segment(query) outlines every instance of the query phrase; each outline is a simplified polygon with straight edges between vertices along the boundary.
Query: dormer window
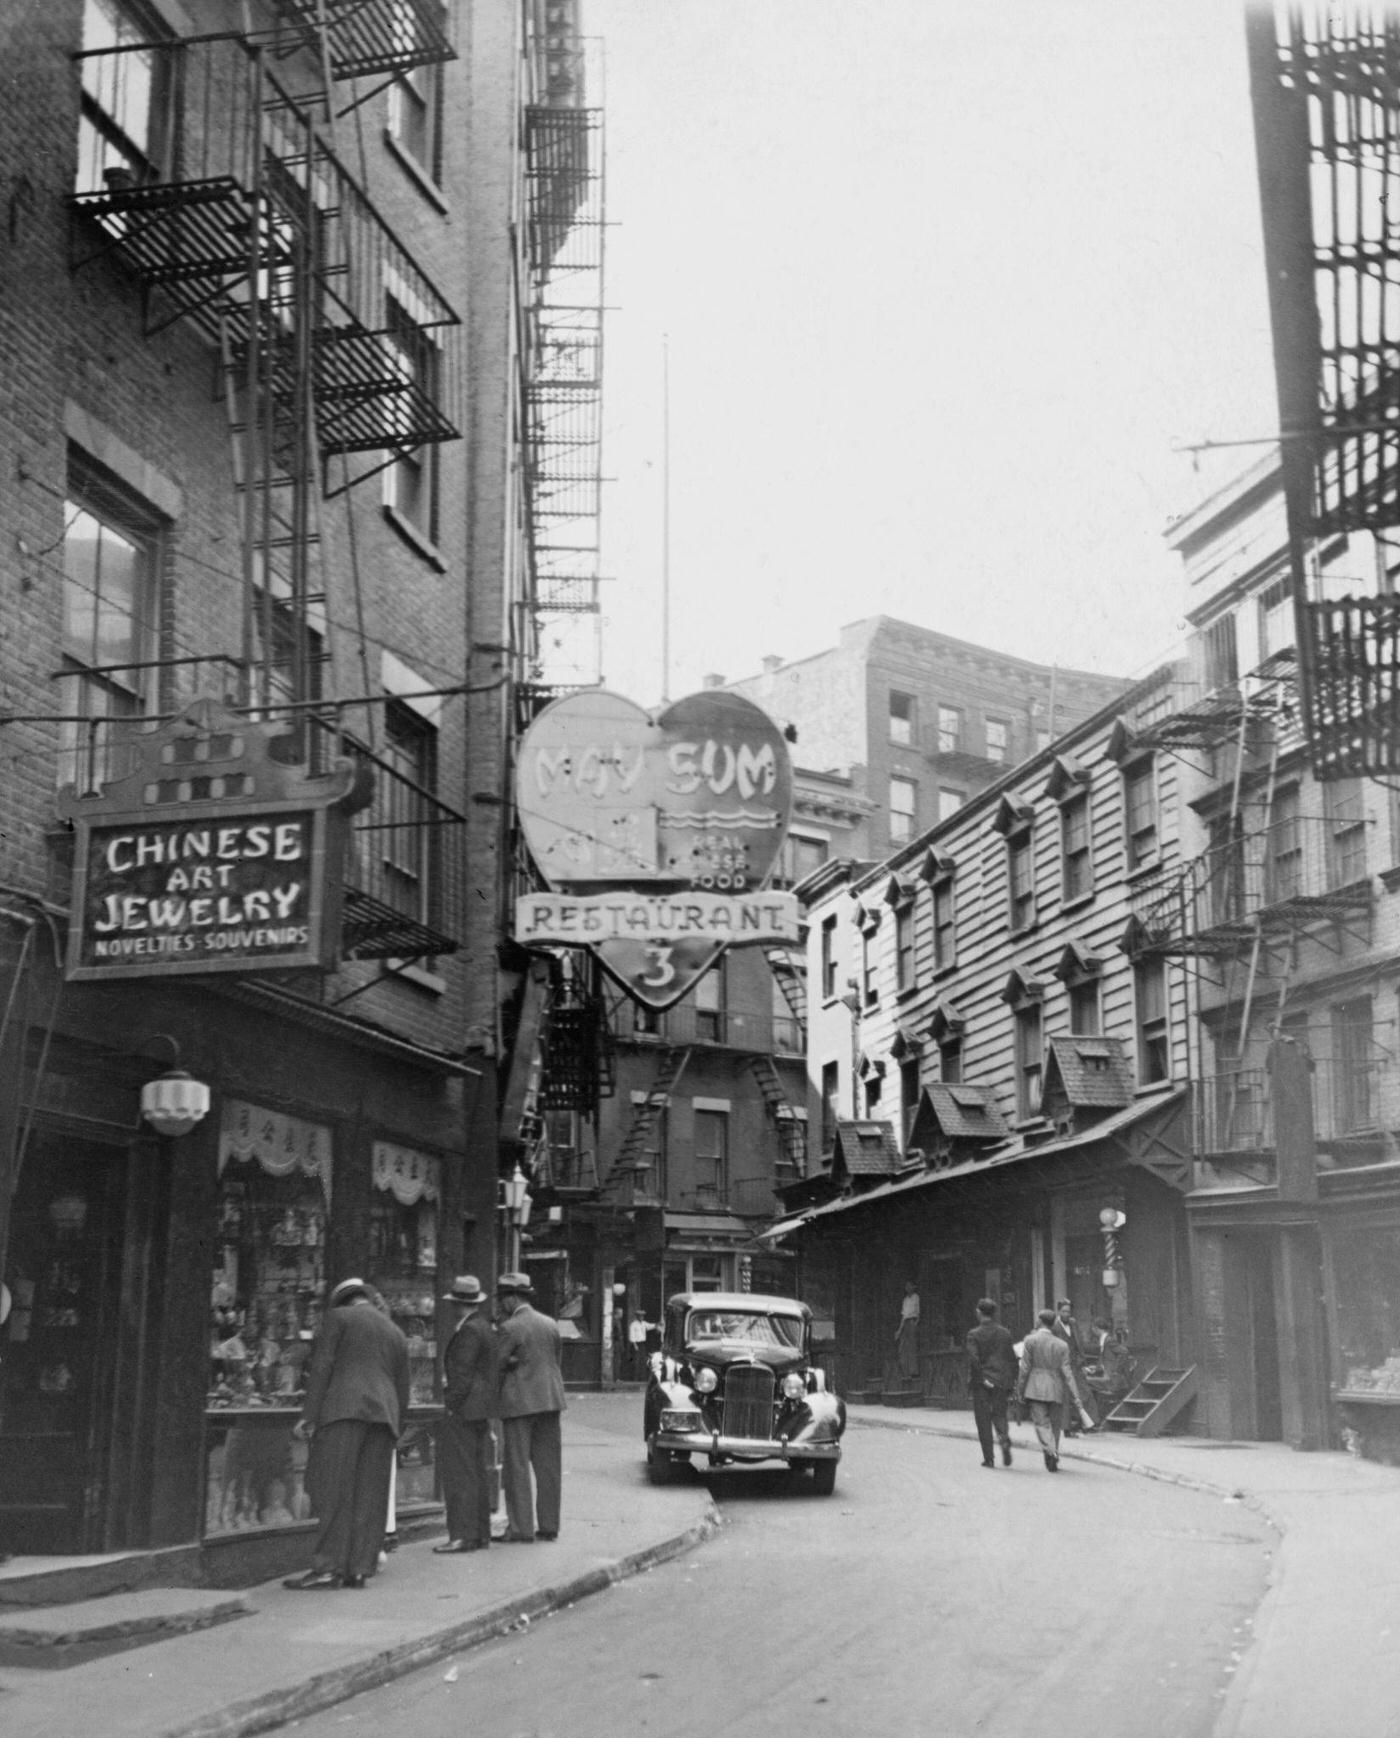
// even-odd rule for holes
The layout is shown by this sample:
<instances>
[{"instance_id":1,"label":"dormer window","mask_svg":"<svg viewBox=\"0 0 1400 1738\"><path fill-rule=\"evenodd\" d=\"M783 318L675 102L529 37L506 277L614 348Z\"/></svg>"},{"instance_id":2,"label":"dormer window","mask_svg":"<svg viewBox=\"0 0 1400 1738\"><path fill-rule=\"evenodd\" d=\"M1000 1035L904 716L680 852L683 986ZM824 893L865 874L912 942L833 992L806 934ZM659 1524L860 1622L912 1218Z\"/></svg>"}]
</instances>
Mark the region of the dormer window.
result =
<instances>
[{"instance_id":1,"label":"dormer window","mask_svg":"<svg viewBox=\"0 0 1400 1738\"><path fill-rule=\"evenodd\" d=\"M1068 997L1071 1036L1098 1037L1102 1026L1102 959L1084 944L1071 942L1065 949L1053 970L1053 975L1065 985Z\"/></svg>"},{"instance_id":2,"label":"dormer window","mask_svg":"<svg viewBox=\"0 0 1400 1738\"><path fill-rule=\"evenodd\" d=\"M1040 981L1013 970L1001 994L1012 1011L1013 1023L1016 1097L1018 1118L1024 1121L1038 1116L1044 1075L1044 1045L1042 1009L1044 986Z\"/></svg>"},{"instance_id":3,"label":"dormer window","mask_svg":"<svg viewBox=\"0 0 1400 1738\"><path fill-rule=\"evenodd\" d=\"M933 968L937 973L951 968L956 962L956 925L955 864L952 858L929 851L919 873L930 887L932 910Z\"/></svg>"},{"instance_id":4,"label":"dormer window","mask_svg":"<svg viewBox=\"0 0 1400 1738\"><path fill-rule=\"evenodd\" d=\"M1005 837L1006 845L1009 925L1013 934L1029 929L1036 921L1036 903L1034 869L1034 811L1028 803L1003 796L993 821L993 828Z\"/></svg>"}]
</instances>

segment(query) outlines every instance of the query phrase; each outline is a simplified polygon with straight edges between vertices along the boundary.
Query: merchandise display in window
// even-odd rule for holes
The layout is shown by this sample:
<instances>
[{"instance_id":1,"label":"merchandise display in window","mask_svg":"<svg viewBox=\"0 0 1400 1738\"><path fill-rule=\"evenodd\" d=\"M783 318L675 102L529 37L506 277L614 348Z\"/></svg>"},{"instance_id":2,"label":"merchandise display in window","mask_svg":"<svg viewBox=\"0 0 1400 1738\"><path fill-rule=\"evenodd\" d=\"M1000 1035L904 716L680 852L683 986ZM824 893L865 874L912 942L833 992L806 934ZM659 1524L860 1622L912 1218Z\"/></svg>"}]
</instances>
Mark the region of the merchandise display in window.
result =
<instances>
[{"instance_id":1,"label":"merchandise display in window","mask_svg":"<svg viewBox=\"0 0 1400 1738\"><path fill-rule=\"evenodd\" d=\"M1346 1234L1344 1262L1338 1262L1336 1277L1336 1322L1341 1354L1341 1387L1344 1394L1372 1395L1400 1402L1400 1286L1395 1278L1400 1271L1400 1225L1370 1228L1351 1227Z\"/></svg>"},{"instance_id":2,"label":"merchandise display in window","mask_svg":"<svg viewBox=\"0 0 1400 1738\"><path fill-rule=\"evenodd\" d=\"M209 1535L301 1522L312 1513L305 1489L307 1447L290 1434L300 1412L313 1337L320 1325L326 1283L325 1250L331 1179L331 1140L329 1128L232 1100L223 1109L219 1152L220 1178L211 1297L205 1532Z\"/></svg>"},{"instance_id":3,"label":"merchandise display in window","mask_svg":"<svg viewBox=\"0 0 1400 1738\"><path fill-rule=\"evenodd\" d=\"M373 1193L370 1224L371 1242L368 1278L383 1297L392 1318L408 1338L410 1358L410 1406L432 1405L437 1396L437 1253L441 1184L441 1160L431 1155L387 1142L373 1143Z\"/></svg>"}]
</instances>

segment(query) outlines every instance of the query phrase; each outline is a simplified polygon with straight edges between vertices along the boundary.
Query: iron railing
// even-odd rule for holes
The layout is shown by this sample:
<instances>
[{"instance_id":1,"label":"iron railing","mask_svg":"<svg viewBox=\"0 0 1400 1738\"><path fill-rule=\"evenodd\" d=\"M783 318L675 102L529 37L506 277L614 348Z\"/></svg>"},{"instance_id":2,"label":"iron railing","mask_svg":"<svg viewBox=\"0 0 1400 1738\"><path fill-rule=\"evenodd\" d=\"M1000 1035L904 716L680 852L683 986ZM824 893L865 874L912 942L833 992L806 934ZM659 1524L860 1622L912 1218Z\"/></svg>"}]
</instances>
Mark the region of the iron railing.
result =
<instances>
[{"instance_id":1,"label":"iron railing","mask_svg":"<svg viewBox=\"0 0 1400 1738\"><path fill-rule=\"evenodd\" d=\"M70 200L106 237L99 253L114 255L138 275L147 294L148 331L184 317L226 354L238 382L255 321L272 322L272 392L290 400L302 371L310 371L320 453L410 452L425 444L455 438L460 429L462 393L458 316L324 139L312 111L280 82L260 50L231 35L122 46L81 55L83 106L77 186Z\"/></svg>"},{"instance_id":2,"label":"iron railing","mask_svg":"<svg viewBox=\"0 0 1400 1738\"><path fill-rule=\"evenodd\" d=\"M414 958L457 951L456 935L465 899L465 817L388 762L357 743L345 742L345 748L373 773L373 794L367 807L355 815L346 861L343 951L347 958Z\"/></svg>"},{"instance_id":3,"label":"iron railing","mask_svg":"<svg viewBox=\"0 0 1400 1738\"><path fill-rule=\"evenodd\" d=\"M1374 1052L1356 1059L1321 1058L1311 1062L1315 1135L1320 1144L1400 1129L1400 1074L1394 1056ZM1201 1154L1273 1151L1276 1136L1270 1075L1263 1067L1245 1068L1199 1079L1193 1083L1196 1147Z\"/></svg>"},{"instance_id":4,"label":"iron railing","mask_svg":"<svg viewBox=\"0 0 1400 1738\"><path fill-rule=\"evenodd\" d=\"M804 1053L802 1026L794 1017L762 1013L698 1009L686 1003L659 1015L641 1006L619 998L611 1012L611 1028L619 1040L662 1041L676 1045L706 1044L761 1054L801 1057Z\"/></svg>"},{"instance_id":5,"label":"iron railing","mask_svg":"<svg viewBox=\"0 0 1400 1738\"><path fill-rule=\"evenodd\" d=\"M1369 908L1373 895L1369 879L1366 824L1356 818L1339 816L1295 816L1245 830L1183 866L1139 882L1133 894L1132 911L1138 951L1219 954L1247 944L1258 931L1294 931L1319 922L1338 921Z\"/></svg>"}]
</instances>

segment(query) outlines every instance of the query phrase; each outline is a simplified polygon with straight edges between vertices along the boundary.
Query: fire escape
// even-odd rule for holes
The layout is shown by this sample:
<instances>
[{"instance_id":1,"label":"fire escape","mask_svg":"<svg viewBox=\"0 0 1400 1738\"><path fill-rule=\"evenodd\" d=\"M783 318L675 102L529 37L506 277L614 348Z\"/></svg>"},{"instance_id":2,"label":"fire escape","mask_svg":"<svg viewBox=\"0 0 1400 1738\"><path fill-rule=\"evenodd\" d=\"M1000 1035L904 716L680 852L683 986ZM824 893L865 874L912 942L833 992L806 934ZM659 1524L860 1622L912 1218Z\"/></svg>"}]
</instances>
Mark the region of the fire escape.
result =
<instances>
[{"instance_id":1,"label":"fire escape","mask_svg":"<svg viewBox=\"0 0 1400 1738\"><path fill-rule=\"evenodd\" d=\"M1400 522L1400 238L1394 219L1400 184L1400 26L1387 8L1258 7L1248 13L1248 41L1289 532L1291 579L1298 628L1304 722L1315 772L1322 780L1400 772L1400 602L1388 573L1373 591L1328 577L1318 546L1342 533L1392 531Z\"/></svg>"},{"instance_id":2,"label":"fire escape","mask_svg":"<svg viewBox=\"0 0 1400 1738\"><path fill-rule=\"evenodd\" d=\"M598 684L600 669L600 542L605 221L603 110L587 102L600 89L600 68L589 44L578 36L575 8L564 0L542 0L536 99L524 113L526 270L528 277L523 392L527 421L525 478L530 537L529 599L537 681L556 690Z\"/></svg>"},{"instance_id":3,"label":"fire escape","mask_svg":"<svg viewBox=\"0 0 1400 1738\"><path fill-rule=\"evenodd\" d=\"M139 280L147 335L181 322L210 346L227 417L241 534L242 623L239 646L198 662L237 670L239 704L289 718L289 756L315 769L347 751L372 771L374 794L356 819L348 865L342 954L353 959L421 957L455 950L449 915L462 898L464 821L389 753L376 751L372 711L365 740L344 730L330 660L323 534L325 503L423 448L458 438L462 418L458 316L382 217L333 146L338 87L372 75L386 82L453 54L432 0L282 0L274 30L89 48L81 56L83 127L78 188L69 201L82 216L77 267L112 258ZM123 91L144 82L153 93L158 135L138 142L122 133ZM185 670L161 670L161 704L179 705Z\"/></svg>"}]
</instances>

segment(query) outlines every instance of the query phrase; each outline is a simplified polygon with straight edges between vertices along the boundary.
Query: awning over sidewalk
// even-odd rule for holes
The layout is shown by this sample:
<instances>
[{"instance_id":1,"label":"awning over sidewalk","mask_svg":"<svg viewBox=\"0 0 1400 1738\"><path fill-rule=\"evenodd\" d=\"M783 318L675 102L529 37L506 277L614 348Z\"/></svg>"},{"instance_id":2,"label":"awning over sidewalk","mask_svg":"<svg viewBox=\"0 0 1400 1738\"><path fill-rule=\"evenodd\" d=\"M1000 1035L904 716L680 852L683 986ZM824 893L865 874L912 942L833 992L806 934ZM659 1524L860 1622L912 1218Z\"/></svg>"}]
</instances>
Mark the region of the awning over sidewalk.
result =
<instances>
[{"instance_id":1,"label":"awning over sidewalk","mask_svg":"<svg viewBox=\"0 0 1400 1738\"><path fill-rule=\"evenodd\" d=\"M1093 1156L1093 1149L1103 1147L1102 1159L1109 1164L1131 1163L1150 1170L1183 1194L1191 1184L1191 1154L1189 1140L1177 1134L1187 1090L1185 1086L1141 1100L1078 1133L1034 1145L1022 1144L936 1170L920 1172L783 1217L760 1234L764 1242L773 1243L819 1220L904 1197L938 1186L981 1186L984 1179L1000 1178L1007 1171L1034 1161L1043 1166L1078 1156Z\"/></svg>"}]
</instances>

